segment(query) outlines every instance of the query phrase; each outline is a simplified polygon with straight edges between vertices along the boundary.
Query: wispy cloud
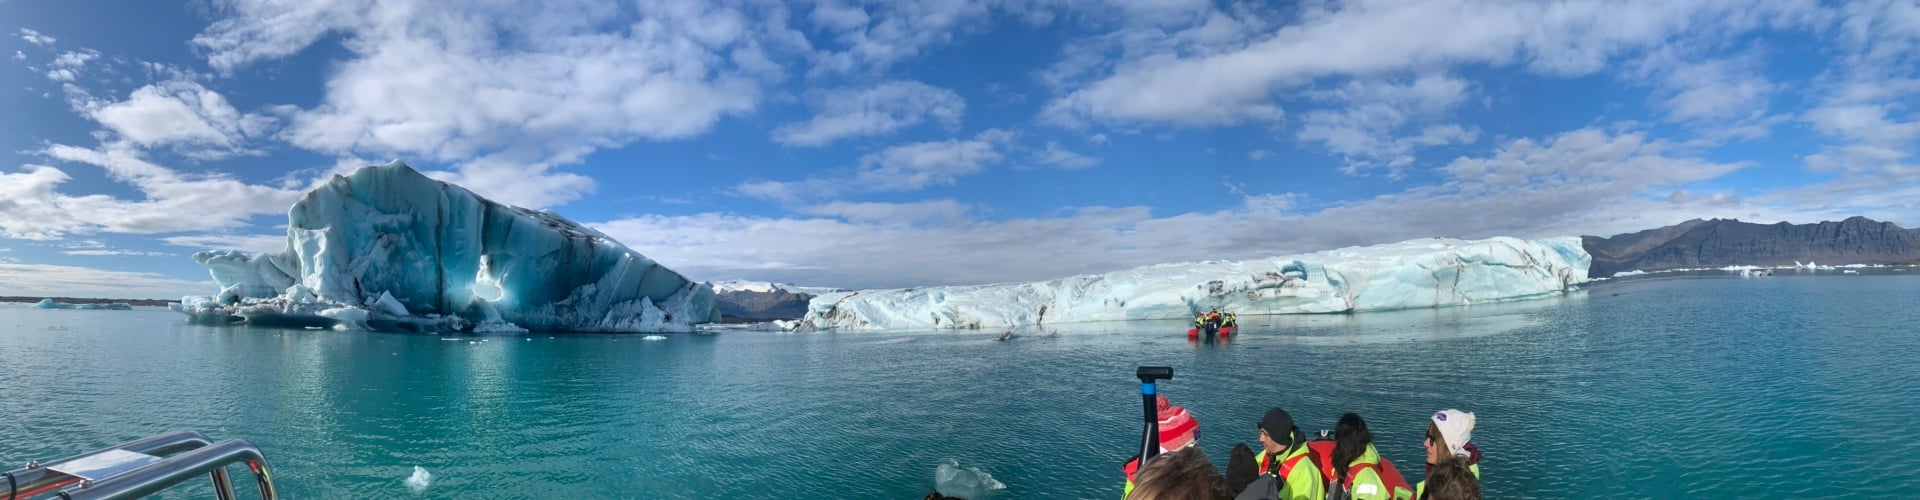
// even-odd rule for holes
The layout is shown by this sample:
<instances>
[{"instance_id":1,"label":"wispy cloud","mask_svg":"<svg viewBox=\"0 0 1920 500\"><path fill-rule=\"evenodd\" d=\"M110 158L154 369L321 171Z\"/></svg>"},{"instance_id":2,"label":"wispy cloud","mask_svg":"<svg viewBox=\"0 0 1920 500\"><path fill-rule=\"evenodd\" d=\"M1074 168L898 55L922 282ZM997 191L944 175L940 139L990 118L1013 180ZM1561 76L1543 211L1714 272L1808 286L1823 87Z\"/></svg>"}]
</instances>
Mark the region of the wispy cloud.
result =
<instances>
[{"instance_id":1,"label":"wispy cloud","mask_svg":"<svg viewBox=\"0 0 1920 500\"><path fill-rule=\"evenodd\" d=\"M1354 81L1335 89L1310 93L1315 98L1336 103L1337 108L1303 114L1297 136L1302 141L1321 143L1328 150L1347 158L1343 170L1351 174L1363 173L1384 166L1390 178L1399 178L1400 170L1414 162L1412 154L1418 147L1471 143L1478 139L1477 127L1440 122L1453 109L1469 97L1469 84L1464 80L1448 75L1426 75L1410 81Z\"/></svg>"},{"instance_id":2,"label":"wispy cloud","mask_svg":"<svg viewBox=\"0 0 1920 500\"><path fill-rule=\"evenodd\" d=\"M1011 134L1000 130L989 130L967 140L954 139L913 143L896 146L862 156L852 171L836 175L813 177L799 181L749 181L736 186L736 192L752 197L787 202L809 199L831 198L850 193L895 192L915 191L931 186L953 184L959 178L980 173L989 165L1001 162L1005 156L1001 151Z\"/></svg>"},{"instance_id":3,"label":"wispy cloud","mask_svg":"<svg viewBox=\"0 0 1920 500\"><path fill-rule=\"evenodd\" d=\"M1591 127L1539 139L1511 139L1489 156L1460 158L1443 166L1444 180L1368 199L1302 206L1299 194L1243 194L1244 204L1213 212L1162 213L1145 206L1071 208L1057 217L984 219L954 203L921 205L875 204L859 208L881 215L894 211L938 214L922 222L843 216L849 207L813 212L836 217L760 217L712 213L678 217L650 216L609 221L595 226L663 263L696 276L742 276L757 279L854 287L880 287L1032 280L1164 262L1221 258L1252 258L1434 236L1475 238L1502 235L1533 237L1575 234L1610 234L1664 225L1695 217L1739 217L1753 220L1811 222L1836 212L1778 197L1673 199L1674 187L1721 177L1750 165L1692 158L1678 145L1636 131L1616 132ZM1193 240L1194 227L1232 227L1217 239Z\"/></svg>"},{"instance_id":4,"label":"wispy cloud","mask_svg":"<svg viewBox=\"0 0 1920 500\"><path fill-rule=\"evenodd\" d=\"M813 92L809 100L816 113L809 121L779 126L772 131L774 142L792 146L818 147L846 138L888 134L930 119L952 128L957 126L965 111L965 102L953 91L915 81L891 81L864 88L845 88Z\"/></svg>"},{"instance_id":5,"label":"wispy cloud","mask_svg":"<svg viewBox=\"0 0 1920 500\"><path fill-rule=\"evenodd\" d=\"M1204 50L1181 51L1176 47L1137 51L1093 74L1099 75L1050 102L1046 110L1054 122L1165 123L1187 125L1231 123L1278 116L1277 95L1329 76L1364 78L1455 65L1523 66L1539 75L1576 76L1600 72L1614 58L1646 49L1693 29L1695 19L1713 19L1715 36L1801 22L1820 8L1812 2L1725 2L1713 0L1574 1L1562 2L1436 0L1419 2L1361 2L1338 6L1307 4L1294 24L1264 29L1220 30L1222 42Z\"/></svg>"},{"instance_id":6,"label":"wispy cloud","mask_svg":"<svg viewBox=\"0 0 1920 500\"><path fill-rule=\"evenodd\" d=\"M1055 141L1047 141L1044 147L1033 155L1033 161L1038 164L1064 169L1082 169L1091 167L1099 164L1100 159L1072 151L1061 146Z\"/></svg>"},{"instance_id":7,"label":"wispy cloud","mask_svg":"<svg viewBox=\"0 0 1920 500\"><path fill-rule=\"evenodd\" d=\"M94 249L90 250L71 250L60 252L66 255L85 256L179 256L175 253L151 251L141 251L118 249Z\"/></svg>"},{"instance_id":8,"label":"wispy cloud","mask_svg":"<svg viewBox=\"0 0 1920 500\"><path fill-rule=\"evenodd\" d=\"M239 250L254 253L278 252L286 249L287 235L215 234L199 234L197 235L171 236L162 238L162 241L169 245L208 250Z\"/></svg>"},{"instance_id":9,"label":"wispy cloud","mask_svg":"<svg viewBox=\"0 0 1920 500\"><path fill-rule=\"evenodd\" d=\"M53 37L46 35L34 30L25 28L19 28L16 33L19 38L31 44L41 46L48 46L58 41Z\"/></svg>"},{"instance_id":10,"label":"wispy cloud","mask_svg":"<svg viewBox=\"0 0 1920 500\"><path fill-rule=\"evenodd\" d=\"M214 282L176 279L158 273L117 271L74 266L33 264L0 263L0 295L27 296L70 296L112 298L175 298L190 294L201 293L214 286Z\"/></svg>"}]
</instances>

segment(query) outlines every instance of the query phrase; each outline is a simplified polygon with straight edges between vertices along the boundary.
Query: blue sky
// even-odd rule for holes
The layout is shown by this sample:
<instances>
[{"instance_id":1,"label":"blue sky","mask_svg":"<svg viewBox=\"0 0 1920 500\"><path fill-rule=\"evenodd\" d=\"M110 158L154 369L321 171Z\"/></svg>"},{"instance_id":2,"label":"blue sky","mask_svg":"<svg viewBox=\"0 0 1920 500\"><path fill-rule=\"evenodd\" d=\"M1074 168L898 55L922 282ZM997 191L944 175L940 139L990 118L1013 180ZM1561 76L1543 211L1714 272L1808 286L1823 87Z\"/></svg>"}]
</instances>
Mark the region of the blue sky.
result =
<instances>
[{"instance_id":1,"label":"blue sky","mask_svg":"<svg viewBox=\"0 0 1920 500\"><path fill-rule=\"evenodd\" d=\"M1859 215L1919 226L1920 8L1910 1L1827 2L1768 0L1559 1L1437 0L1259 2L1048 0L849 2L680 1L388 2L350 0L139 2L79 10L67 2L0 0L0 152L0 294L156 297L213 293L192 252L209 248L278 249L287 206L329 175L395 159L499 201L552 210L594 226L696 280L749 279L854 287L1022 281L1171 261L1257 257L1417 238L1613 234L1708 217L1804 223Z\"/></svg>"}]
</instances>

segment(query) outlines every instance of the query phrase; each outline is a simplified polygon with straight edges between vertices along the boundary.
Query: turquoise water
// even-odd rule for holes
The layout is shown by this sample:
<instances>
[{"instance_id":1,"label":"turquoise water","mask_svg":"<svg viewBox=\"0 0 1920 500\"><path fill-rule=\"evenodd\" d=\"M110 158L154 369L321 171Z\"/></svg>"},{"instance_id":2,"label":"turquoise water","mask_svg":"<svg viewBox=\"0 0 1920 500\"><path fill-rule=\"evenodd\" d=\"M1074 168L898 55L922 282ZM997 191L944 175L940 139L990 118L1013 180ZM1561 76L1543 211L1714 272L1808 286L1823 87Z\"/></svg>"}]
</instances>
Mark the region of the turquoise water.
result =
<instances>
[{"instance_id":1,"label":"turquoise water","mask_svg":"<svg viewBox=\"0 0 1920 500\"><path fill-rule=\"evenodd\" d=\"M0 306L0 464L45 460L177 428L249 439L266 451L286 497L918 498L933 488L934 468L945 459L980 469L1007 485L1000 498L1117 498L1120 462L1137 444L1139 401L1131 370L1143 363L1172 365L1178 373L1162 390L1201 420L1203 447L1221 466L1232 443L1256 440L1253 422L1270 404L1288 407L1307 430L1330 426L1342 411L1367 415L1387 458L1417 465L1425 419L1432 410L1454 406L1476 412L1488 497L1681 497L1896 496L1920 487L1920 346L1920 276L1888 275L1667 278L1603 284L1564 298L1470 308L1345 316L1249 318L1242 338L1222 345L1189 344L1179 323L1100 324L994 342L996 332L849 334L720 333L646 341L636 336L562 335L462 337L192 326L166 311L52 311ZM417 464L434 474L430 487L416 494L403 483Z\"/></svg>"}]
</instances>

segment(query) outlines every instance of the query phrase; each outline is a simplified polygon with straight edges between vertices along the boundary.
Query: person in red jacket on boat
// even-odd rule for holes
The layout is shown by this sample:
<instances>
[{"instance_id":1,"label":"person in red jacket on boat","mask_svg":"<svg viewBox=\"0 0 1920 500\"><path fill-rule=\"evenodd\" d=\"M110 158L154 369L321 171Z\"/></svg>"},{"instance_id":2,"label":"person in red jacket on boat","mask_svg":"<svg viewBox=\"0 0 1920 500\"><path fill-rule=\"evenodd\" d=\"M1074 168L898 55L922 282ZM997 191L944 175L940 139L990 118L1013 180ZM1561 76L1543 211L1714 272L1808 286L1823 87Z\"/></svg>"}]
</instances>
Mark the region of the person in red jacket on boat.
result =
<instances>
[{"instance_id":1,"label":"person in red jacket on boat","mask_svg":"<svg viewBox=\"0 0 1920 500\"><path fill-rule=\"evenodd\" d=\"M1198 421L1183 407L1171 404L1166 395L1157 396L1159 421L1158 425L1161 453L1166 454L1197 444L1200 428ZM1123 493L1123 498L1132 492L1134 485L1134 478L1139 466L1139 457L1135 456L1122 467L1127 480Z\"/></svg>"}]
</instances>

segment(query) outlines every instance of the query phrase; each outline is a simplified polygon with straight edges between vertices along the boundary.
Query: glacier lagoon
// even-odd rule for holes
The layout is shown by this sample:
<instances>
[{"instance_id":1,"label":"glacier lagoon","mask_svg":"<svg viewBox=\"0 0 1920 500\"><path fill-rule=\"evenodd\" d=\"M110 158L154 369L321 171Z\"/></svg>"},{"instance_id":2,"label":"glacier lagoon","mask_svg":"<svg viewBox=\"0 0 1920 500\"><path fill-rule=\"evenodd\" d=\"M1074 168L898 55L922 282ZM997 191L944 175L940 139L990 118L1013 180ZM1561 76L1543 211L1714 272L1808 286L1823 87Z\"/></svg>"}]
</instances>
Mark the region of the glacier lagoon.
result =
<instances>
[{"instance_id":1,"label":"glacier lagoon","mask_svg":"<svg viewBox=\"0 0 1920 500\"><path fill-rule=\"evenodd\" d=\"M1488 497L1695 497L1899 496L1920 486L1920 441L1911 433L1910 416L1920 404L1919 280L1911 273L1786 273L1767 279L1709 276L1614 281L1555 299L1428 310L1257 318L1231 343L1188 343L1179 321L1094 323L993 342L994 331L677 335L656 342L629 335L430 335L194 325L165 310L86 311L0 306L0 378L9 388L0 410L0 462L43 460L180 427L251 440L265 451L288 498L499 497L736 498L917 498L933 488L935 469L946 460L985 472L1006 486L998 498L1117 498L1120 463L1137 439L1138 399L1131 368L1144 363L1172 365L1178 373L1163 389L1202 422L1201 446L1220 463L1268 405L1287 406L1307 429L1329 426L1345 410L1368 416L1386 456L1406 464L1418 458L1422 420L1431 410L1453 406L1477 412ZM1275 383L1285 373L1300 382L1290 388ZM197 480L184 493L209 493Z\"/></svg>"}]
</instances>

